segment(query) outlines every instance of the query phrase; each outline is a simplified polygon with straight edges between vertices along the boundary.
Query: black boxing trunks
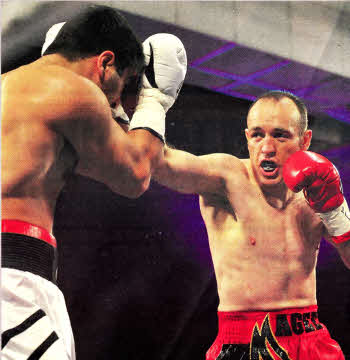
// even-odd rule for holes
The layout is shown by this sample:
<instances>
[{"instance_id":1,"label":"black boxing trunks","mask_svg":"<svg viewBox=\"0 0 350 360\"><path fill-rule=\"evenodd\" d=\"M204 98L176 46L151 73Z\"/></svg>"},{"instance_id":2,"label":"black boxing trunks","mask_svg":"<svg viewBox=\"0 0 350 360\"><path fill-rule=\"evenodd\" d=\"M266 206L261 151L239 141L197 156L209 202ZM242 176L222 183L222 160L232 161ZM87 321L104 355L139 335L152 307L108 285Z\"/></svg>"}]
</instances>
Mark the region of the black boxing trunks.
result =
<instances>
[{"instance_id":1,"label":"black boxing trunks","mask_svg":"<svg viewBox=\"0 0 350 360\"><path fill-rule=\"evenodd\" d=\"M57 255L56 240L48 231L38 226L16 220L2 220L2 265L2 315L1 320L2 338L1 349L2 359L7 360L30 359L75 360L74 340L65 302L63 295L56 285Z\"/></svg>"},{"instance_id":2,"label":"black boxing trunks","mask_svg":"<svg viewBox=\"0 0 350 360\"><path fill-rule=\"evenodd\" d=\"M318 321L317 306L311 306L303 308L293 308L268 312L260 311L218 312L219 329L217 337L213 344L207 352L206 360L281 360L344 360L344 356L337 342L331 338L325 326Z\"/></svg>"}]
</instances>

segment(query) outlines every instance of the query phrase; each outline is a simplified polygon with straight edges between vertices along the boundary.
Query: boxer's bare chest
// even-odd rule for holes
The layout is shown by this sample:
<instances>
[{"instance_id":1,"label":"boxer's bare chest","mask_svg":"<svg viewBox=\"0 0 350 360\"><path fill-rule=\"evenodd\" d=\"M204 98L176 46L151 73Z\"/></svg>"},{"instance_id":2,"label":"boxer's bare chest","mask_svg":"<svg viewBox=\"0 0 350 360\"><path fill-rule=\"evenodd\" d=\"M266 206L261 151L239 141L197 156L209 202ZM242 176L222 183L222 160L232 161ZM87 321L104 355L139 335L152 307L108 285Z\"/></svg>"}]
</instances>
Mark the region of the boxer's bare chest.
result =
<instances>
[{"instance_id":1,"label":"boxer's bare chest","mask_svg":"<svg viewBox=\"0 0 350 360\"><path fill-rule=\"evenodd\" d=\"M236 294L243 285L246 290L239 300L245 306L257 301L264 306L278 306L285 303L284 297L293 304L300 295L311 302L314 295L314 272L319 245L322 235L323 227L319 218L309 207L301 194L292 195L289 201L281 207L275 207L258 191L245 187L246 192L237 193L233 200L216 197L201 198L201 211L207 228L211 252L216 273L221 303L221 307L236 308Z\"/></svg>"},{"instance_id":2,"label":"boxer's bare chest","mask_svg":"<svg viewBox=\"0 0 350 360\"><path fill-rule=\"evenodd\" d=\"M280 254L287 251L295 254L317 249L322 233L323 226L319 218L307 204L302 194L292 194L284 204L279 205L265 197L262 193L254 189L246 189L246 192L240 192L232 198L222 198L213 196L209 198L201 199L201 211L207 227L210 242L214 241L220 243L228 252L231 246L245 248L262 256L267 252L271 256ZM215 243L214 248L220 245Z\"/></svg>"}]
</instances>

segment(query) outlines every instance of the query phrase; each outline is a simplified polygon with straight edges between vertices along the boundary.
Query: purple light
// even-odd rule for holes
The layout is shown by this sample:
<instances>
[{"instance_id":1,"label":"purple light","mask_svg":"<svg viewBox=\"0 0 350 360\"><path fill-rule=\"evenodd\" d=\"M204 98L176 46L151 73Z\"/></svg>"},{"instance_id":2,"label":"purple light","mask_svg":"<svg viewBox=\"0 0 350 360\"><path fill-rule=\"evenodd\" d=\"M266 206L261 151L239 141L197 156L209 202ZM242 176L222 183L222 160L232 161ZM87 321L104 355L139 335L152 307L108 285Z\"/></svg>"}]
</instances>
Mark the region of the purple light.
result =
<instances>
[{"instance_id":1,"label":"purple light","mask_svg":"<svg viewBox=\"0 0 350 360\"><path fill-rule=\"evenodd\" d=\"M315 84L315 85L302 88L298 89L294 91L295 95L302 97L305 97L309 93L321 87L322 87L323 84L321 83L317 84ZM310 99L312 99L312 96L309 96Z\"/></svg>"},{"instance_id":2,"label":"purple light","mask_svg":"<svg viewBox=\"0 0 350 360\"><path fill-rule=\"evenodd\" d=\"M346 159L350 158L350 145L346 145L344 146L336 147L326 151L322 152L322 156L323 155L328 158L328 157L332 158L334 157L338 158L342 158Z\"/></svg>"},{"instance_id":3,"label":"purple light","mask_svg":"<svg viewBox=\"0 0 350 360\"><path fill-rule=\"evenodd\" d=\"M248 100L253 101L257 98L255 96L244 94L234 91L225 90L217 89L213 88L212 90L217 91L215 92L222 93L228 95L237 97L238 98L242 98Z\"/></svg>"},{"instance_id":4,"label":"purple light","mask_svg":"<svg viewBox=\"0 0 350 360\"><path fill-rule=\"evenodd\" d=\"M199 66L203 63L229 51L234 48L239 46L238 44L230 42L218 49L204 56L193 61L189 66L195 70L200 72L232 81L222 86L214 87L207 86L212 90L227 95L254 101L257 96L250 94L244 94L238 89L243 83L262 90L282 90L291 91L296 95L302 98L306 101L311 101L315 111L320 111L340 121L350 123L350 111L345 108L334 108L334 103L332 98L320 99L312 95L314 91L328 84L321 81L319 83L293 90L287 87L283 87L269 84L259 80L258 78L268 74L272 74L276 71L290 64L294 64L291 60L285 59L278 62L264 69L251 73L247 76L243 76L225 71L202 66ZM235 87L237 91L232 91Z\"/></svg>"},{"instance_id":5,"label":"purple light","mask_svg":"<svg viewBox=\"0 0 350 360\"><path fill-rule=\"evenodd\" d=\"M189 65L190 67L194 67L199 65L207 61L224 53L232 49L237 46L235 43L228 43L222 47L210 53L209 53L203 57L195 60L190 64Z\"/></svg>"},{"instance_id":6,"label":"purple light","mask_svg":"<svg viewBox=\"0 0 350 360\"><path fill-rule=\"evenodd\" d=\"M250 80L255 78L275 71L285 66L290 64L292 62L289 60L284 60L282 61L277 63L271 66L264 69L251 74L244 79L249 80Z\"/></svg>"},{"instance_id":7,"label":"purple light","mask_svg":"<svg viewBox=\"0 0 350 360\"><path fill-rule=\"evenodd\" d=\"M234 83L232 87L237 87L242 84L244 83L248 83L249 85L253 85L252 84L251 80L264 75L275 71L289 64L291 62L288 60L284 60L269 67L251 74L249 76L245 77L241 77L241 80ZM227 88L228 84L224 87ZM222 89L217 89L220 90Z\"/></svg>"},{"instance_id":8,"label":"purple light","mask_svg":"<svg viewBox=\"0 0 350 360\"><path fill-rule=\"evenodd\" d=\"M242 81L243 78L237 75L229 73L219 70L203 67L194 67L194 69L200 72L201 72L213 75L227 79L235 80L238 81Z\"/></svg>"},{"instance_id":9,"label":"purple light","mask_svg":"<svg viewBox=\"0 0 350 360\"><path fill-rule=\"evenodd\" d=\"M235 80L235 82L226 85L222 87L214 88L215 91L219 91L225 93L226 90L231 89L238 86L242 84L247 84L254 85L255 81L251 81L257 77L258 77L277 70L289 64L291 62L288 60L284 60L269 67L251 74L245 77L230 73L219 70L203 67L194 68L198 71L225 78L228 79ZM261 82L255 85L257 86L262 87L265 89L276 89L266 85L264 86Z\"/></svg>"},{"instance_id":10,"label":"purple light","mask_svg":"<svg viewBox=\"0 0 350 360\"><path fill-rule=\"evenodd\" d=\"M337 119L347 123L350 123L350 111L344 108L339 108L337 109L327 109L325 112L329 115Z\"/></svg>"}]
</instances>

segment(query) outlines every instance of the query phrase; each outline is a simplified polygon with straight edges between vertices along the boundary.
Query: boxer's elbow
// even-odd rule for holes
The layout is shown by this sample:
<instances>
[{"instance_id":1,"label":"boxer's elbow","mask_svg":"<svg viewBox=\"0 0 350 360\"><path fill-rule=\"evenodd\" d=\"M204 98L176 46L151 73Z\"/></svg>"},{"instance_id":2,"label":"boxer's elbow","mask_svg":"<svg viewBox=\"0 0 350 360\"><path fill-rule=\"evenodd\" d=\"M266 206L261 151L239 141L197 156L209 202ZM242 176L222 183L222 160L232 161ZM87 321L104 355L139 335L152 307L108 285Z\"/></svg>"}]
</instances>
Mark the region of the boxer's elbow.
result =
<instances>
[{"instance_id":1,"label":"boxer's elbow","mask_svg":"<svg viewBox=\"0 0 350 360\"><path fill-rule=\"evenodd\" d=\"M138 152L134 155L132 163L132 178L136 189L132 197L138 197L142 195L149 187L151 178L155 173L161 158L161 148L152 148L145 146Z\"/></svg>"},{"instance_id":2,"label":"boxer's elbow","mask_svg":"<svg viewBox=\"0 0 350 360\"><path fill-rule=\"evenodd\" d=\"M112 190L120 193L120 194L129 198L139 198L149 187L152 173L159 159L160 155L159 149L155 149L145 146L140 146L127 154L125 153L121 160L119 159L121 166L115 171L119 173L119 184L115 184Z\"/></svg>"},{"instance_id":3,"label":"boxer's elbow","mask_svg":"<svg viewBox=\"0 0 350 360\"><path fill-rule=\"evenodd\" d=\"M130 175L122 181L103 181L108 187L112 191L127 198L136 199L140 197L149 187L150 179L131 176Z\"/></svg>"},{"instance_id":4,"label":"boxer's elbow","mask_svg":"<svg viewBox=\"0 0 350 360\"><path fill-rule=\"evenodd\" d=\"M149 188L151 175L147 173L139 172L141 173L134 173L136 174L132 177L131 182L132 185L126 195L129 198L135 199L139 197L145 193L148 189Z\"/></svg>"},{"instance_id":5,"label":"boxer's elbow","mask_svg":"<svg viewBox=\"0 0 350 360\"><path fill-rule=\"evenodd\" d=\"M148 190L150 184L151 174L151 170L148 160L136 162L130 170L129 175L126 180L125 185L125 190L123 195L129 198L135 199L139 197Z\"/></svg>"}]
</instances>

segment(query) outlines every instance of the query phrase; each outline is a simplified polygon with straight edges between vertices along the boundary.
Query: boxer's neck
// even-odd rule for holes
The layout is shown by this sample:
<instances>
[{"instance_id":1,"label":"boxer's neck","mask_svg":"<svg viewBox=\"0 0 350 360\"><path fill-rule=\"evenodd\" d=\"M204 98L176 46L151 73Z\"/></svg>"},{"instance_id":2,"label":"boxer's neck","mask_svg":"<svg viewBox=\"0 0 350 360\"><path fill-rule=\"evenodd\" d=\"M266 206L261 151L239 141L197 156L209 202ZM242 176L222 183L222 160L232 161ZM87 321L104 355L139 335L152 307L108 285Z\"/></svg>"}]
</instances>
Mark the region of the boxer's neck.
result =
<instances>
[{"instance_id":1,"label":"boxer's neck","mask_svg":"<svg viewBox=\"0 0 350 360\"><path fill-rule=\"evenodd\" d=\"M266 202L276 209L280 209L281 210L287 207L288 204L292 201L295 196L295 194L290 190L286 187L284 183L283 183L271 186L260 186L262 192L265 198Z\"/></svg>"},{"instance_id":2,"label":"boxer's neck","mask_svg":"<svg viewBox=\"0 0 350 360\"><path fill-rule=\"evenodd\" d=\"M47 66L52 65L61 66L91 80L93 80L96 76L96 61L95 56L77 60L75 61L71 61L59 54L52 54L41 57L38 61L41 65Z\"/></svg>"}]
</instances>

